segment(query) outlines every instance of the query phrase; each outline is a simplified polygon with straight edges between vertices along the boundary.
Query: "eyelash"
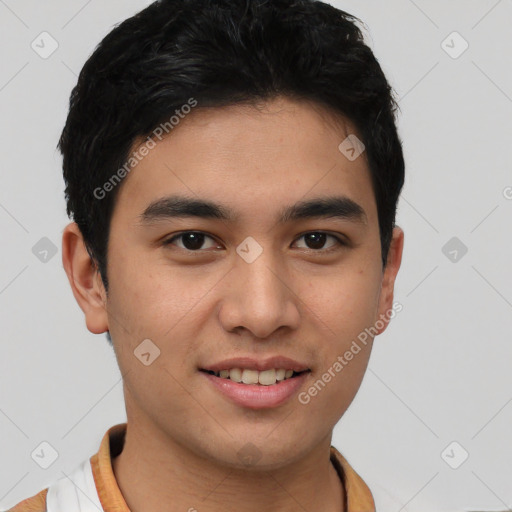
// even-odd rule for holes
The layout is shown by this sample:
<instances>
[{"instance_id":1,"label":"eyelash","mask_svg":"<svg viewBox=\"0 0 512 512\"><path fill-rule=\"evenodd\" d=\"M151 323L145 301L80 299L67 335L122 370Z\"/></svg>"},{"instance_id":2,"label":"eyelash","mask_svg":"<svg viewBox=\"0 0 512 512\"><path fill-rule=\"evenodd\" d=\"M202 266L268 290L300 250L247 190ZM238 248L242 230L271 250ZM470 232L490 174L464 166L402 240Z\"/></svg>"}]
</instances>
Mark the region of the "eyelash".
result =
<instances>
[{"instance_id":1,"label":"eyelash","mask_svg":"<svg viewBox=\"0 0 512 512\"><path fill-rule=\"evenodd\" d=\"M323 231L309 231L301 234L296 240L298 240L309 234L324 234L336 240L336 244L330 248L324 249L311 249L307 248L305 249L301 248L302 250L306 250L311 251L317 253L322 253L326 254L337 250L348 245L344 240L337 236L327 232ZM170 238L162 242L164 246L172 245L173 242L187 234L191 234L191 233L204 235L209 238L216 240L213 236L201 231L184 231L174 235ZM181 250L190 253L201 253L205 249L191 250L185 248L177 247Z\"/></svg>"}]
</instances>

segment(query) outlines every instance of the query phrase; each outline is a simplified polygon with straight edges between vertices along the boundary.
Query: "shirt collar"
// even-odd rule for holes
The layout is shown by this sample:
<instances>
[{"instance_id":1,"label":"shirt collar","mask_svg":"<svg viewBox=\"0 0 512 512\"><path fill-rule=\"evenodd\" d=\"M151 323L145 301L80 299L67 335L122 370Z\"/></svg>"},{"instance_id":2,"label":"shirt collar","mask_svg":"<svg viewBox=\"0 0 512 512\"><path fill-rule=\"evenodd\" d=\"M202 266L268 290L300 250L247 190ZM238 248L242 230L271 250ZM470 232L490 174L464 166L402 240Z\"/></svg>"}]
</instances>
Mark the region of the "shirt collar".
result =
<instances>
[{"instance_id":1,"label":"shirt collar","mask_svg":"<svg viewBox=\"0 0 512 512\"><path fill-rule=\"evenodd\" d=\"M94 478L99 496L104 512L130 512L116 481L112 466L112 459L122 452L126 432L127 422L112 426L104 435L99 450L90 460ZM348 512L375 512L375 505L371 492L365 483L336 448L331 445L330 452L330 457L344 487L346 499L346 507Z\"/></svg>"}]
</instances>

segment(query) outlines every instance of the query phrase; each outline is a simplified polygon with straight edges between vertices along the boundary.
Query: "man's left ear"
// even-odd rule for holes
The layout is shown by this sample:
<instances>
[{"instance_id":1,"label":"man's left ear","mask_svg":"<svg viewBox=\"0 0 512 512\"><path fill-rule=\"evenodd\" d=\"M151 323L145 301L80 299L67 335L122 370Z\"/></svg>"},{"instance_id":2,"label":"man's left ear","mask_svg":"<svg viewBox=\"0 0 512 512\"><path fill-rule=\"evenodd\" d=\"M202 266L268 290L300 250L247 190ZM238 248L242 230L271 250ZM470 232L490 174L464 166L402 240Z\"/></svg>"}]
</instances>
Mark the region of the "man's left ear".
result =
<instances>
[{"instance_id":1,"label":"man's left ear","mask_svg":"<svg viewBox=\"0 0 512 512\"><path fill-rule=\"evenodd\" d=\"M404 241L404 232L400 227L396 226L393 230L393 234L387 258L387 263L383 273L378 312L379 317L376 321L380 319L384 322L384 326L378 330L378 334L383 333L389 324L390 316L390 312L393 307L394 288L395 280L401 264Z\"/></svg>"}]
</instances>

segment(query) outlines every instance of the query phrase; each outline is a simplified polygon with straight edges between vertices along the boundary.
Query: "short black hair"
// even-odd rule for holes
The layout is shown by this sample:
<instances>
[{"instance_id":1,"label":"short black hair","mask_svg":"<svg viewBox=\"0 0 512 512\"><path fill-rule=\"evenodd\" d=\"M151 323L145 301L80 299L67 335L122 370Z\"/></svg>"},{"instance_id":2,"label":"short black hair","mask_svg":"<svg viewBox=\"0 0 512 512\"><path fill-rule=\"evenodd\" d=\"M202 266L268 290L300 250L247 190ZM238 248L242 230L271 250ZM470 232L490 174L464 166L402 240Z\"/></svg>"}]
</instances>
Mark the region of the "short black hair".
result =
<instances>
[{"instance_id":1,"label":"short black hair","mask_svg":"<svg viewBox=\"0 0 512 512\"><path fill-rule=\"evenodd\" d=\"M107 195L105 186L118 170L125 169L135 142L149 138L152 131L193 99L200 107L219 107L246 103L255 104L280 96L311 101L354 123L364 144L378 212L383 268L386 263L394 226L398 199L404 180L404 157L395 122L397 104L394 93L371 49L366 45L356 17L319 0L159 0L117 26L101 41L85 64L71 93L69 112L58 146L63 156L63 172L68 215L78 224L88 252L108 292L107 255L110 222L120 186L114 187Z\"/></svg>"}]
</instances>

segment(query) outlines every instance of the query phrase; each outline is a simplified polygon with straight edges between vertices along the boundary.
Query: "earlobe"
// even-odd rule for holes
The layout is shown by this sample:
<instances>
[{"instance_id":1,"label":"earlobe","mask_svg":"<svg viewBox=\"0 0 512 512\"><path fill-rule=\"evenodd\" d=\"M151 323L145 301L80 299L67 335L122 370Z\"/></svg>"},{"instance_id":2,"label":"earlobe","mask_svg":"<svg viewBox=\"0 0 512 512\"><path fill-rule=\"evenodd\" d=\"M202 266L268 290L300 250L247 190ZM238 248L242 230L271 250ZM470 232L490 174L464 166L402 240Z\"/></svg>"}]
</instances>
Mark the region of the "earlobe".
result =
<instances>
[{"instance_id":1,"label":"earlobe","mask_svg":"<svg viewBox=\"0 0 512 512\"><path fill-rule=\"evenodd\" d=\"M83 237L77 224L73 221L64 228L62 239L62 262L75 299L85 315L86 324L89 331L95 334L100 334L108 330L108 318L106 308L106 293L99 272L90 257L84 243Z\"/></svg>"},{"instance_id":2,"label":"earlobe","mask_svg":"<svg viewBox=\"0 0 512 512\"><path fill-rule=\"evenodd\" d=\"M382 320L384 326L378 330L378 334L384 332L389 323L391 313L393 309L394 285L401 263L403 251L404 239L404 232L400 227L396 226L393 230L393 235L388 254L386 268L384 269L378 310L379 318L376 320Z\"/></svg>"}]
</instances>

